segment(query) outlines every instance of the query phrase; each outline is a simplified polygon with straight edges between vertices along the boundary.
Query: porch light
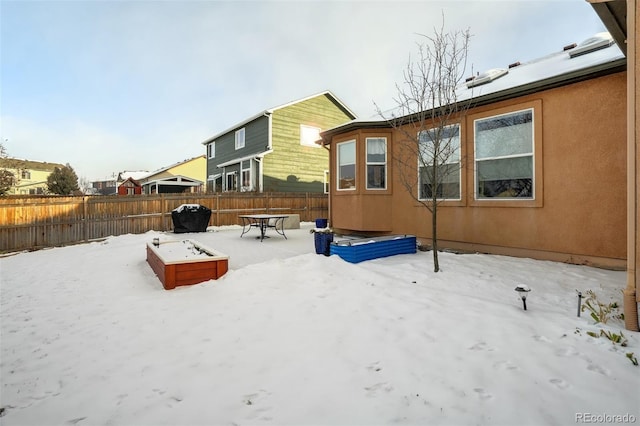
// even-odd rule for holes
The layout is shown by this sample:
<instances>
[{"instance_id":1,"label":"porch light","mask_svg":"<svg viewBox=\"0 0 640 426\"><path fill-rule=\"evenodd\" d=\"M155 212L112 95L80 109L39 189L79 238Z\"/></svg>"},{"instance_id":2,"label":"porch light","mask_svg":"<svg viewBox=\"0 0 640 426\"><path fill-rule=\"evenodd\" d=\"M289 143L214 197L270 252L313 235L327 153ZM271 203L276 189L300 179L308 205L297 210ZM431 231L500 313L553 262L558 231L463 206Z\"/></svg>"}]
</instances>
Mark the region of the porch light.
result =
<instances>
[{"instance_id":1,"label":"porch light","mask_svg":"<svg viewBox=\"0 0 640 426\"><path fill-rule=\"evenodd\" d=\"M526 301L527 295L531 290L527 285L521 284L514 289L514 290L519 293L521 298L523 302L523 306L524 310L527 310Z\"/></svg>"}]
</instances>

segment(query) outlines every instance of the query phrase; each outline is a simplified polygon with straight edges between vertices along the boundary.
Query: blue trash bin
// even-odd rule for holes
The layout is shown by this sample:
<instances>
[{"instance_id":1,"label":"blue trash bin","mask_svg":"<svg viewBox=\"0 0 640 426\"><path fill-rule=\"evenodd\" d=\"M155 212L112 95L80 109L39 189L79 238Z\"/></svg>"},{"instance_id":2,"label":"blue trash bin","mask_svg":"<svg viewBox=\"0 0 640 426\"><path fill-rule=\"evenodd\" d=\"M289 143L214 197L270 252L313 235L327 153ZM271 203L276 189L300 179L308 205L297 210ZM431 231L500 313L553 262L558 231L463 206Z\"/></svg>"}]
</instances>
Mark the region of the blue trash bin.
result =
<instances>
[{"instance_id":1,"label":"blue trash bin","mask_svg":"<svg viewBox=\"0 0 640 426\"><path fill-rule=\"evenodd\" d=\"M330 256L330 245L333 240L333 233L327 233L317 232L314 234L315 250L316 254L322 254L326 256Z\"/></svg>"}]
</instances>

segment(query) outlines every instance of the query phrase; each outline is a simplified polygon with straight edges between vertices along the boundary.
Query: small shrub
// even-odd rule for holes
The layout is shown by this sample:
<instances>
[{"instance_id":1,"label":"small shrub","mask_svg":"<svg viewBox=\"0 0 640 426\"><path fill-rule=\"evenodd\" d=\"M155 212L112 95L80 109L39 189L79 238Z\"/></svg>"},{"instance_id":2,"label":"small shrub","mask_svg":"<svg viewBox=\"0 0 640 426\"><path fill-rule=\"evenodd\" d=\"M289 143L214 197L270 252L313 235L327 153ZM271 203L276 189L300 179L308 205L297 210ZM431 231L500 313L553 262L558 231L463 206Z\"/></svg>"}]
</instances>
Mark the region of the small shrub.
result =
<instances>
[{"instance_id":1,"label":"small shrub","mask_svg":"<svg viewBox=\"0 0 640 426\"><path fill-rule=\"evenodd\" d=\"M616 344L616 343L623 347L627 346L627 340L621 331L620 334L613 333L615 332L609 331L601 330L600 335L607 337L612 343Z\"/></svg>"},{"instance_id":2,"label":"small shrub","mask_svg":"<svg viewBox=\"0 0 640 426\"><path fill-rule=\"evenodd\" d=\"M629 358L633 365L638 366L639 364L638 360L637 359L634 355L634 353L628 353L627 352L626 357Z\"/></svg>"},{"instance_id":3,"label":"small shrub","mask_svg":"<svg viewBox=\"0 0 640 426\"><path fill-rule=\"evenodd\" d=\"M601 323L606 324L612 314L617 317L617 310L620 308L616 301L608 304L603 303L597 299L597 297L591 289L586 291L587 296L581 308L581 311L589 310L591 318L597 323Z\"/></svg>"}]
</instances>

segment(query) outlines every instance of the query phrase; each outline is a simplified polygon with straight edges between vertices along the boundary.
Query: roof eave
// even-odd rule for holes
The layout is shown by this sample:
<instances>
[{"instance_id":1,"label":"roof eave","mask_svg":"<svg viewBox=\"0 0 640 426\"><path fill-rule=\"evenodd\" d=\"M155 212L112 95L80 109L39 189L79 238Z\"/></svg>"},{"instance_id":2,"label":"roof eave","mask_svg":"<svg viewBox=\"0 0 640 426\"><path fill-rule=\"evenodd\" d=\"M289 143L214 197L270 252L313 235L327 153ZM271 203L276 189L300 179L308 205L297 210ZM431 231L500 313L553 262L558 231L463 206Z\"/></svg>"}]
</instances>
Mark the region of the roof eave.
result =
<instances>
[{"instance_id":1,"label":"roof eave","mask_svg":"<svg viewBox=\"0 0 640 426\"><path fill-rule=\"evenodd\" d=\"M621 58L616 60L558 75L552 77L480 96L471 99L470 108L482 106L497 102L511 99L587 80L614 73L626 71L626 58ZM323 141L323 145L327 145L331 140L334 135L365 128L392 128L391 122L381 120L375 121L355 121L355 120L320 133ZM400 118L406 119L409 123L416 114L411 114Z\"/></svg>"},{"instance_id":2,"label":"roof eave","mask_svg":"<svg viewBox=\"0 0 640 426\"><path fill-rule=\"evenodd\" d=\"M627 0L586 0L592 7L625 56L627 56L627 23L626 19L627 11Z\"/></svg>"},{"instance_id":3,"label":"roof eave","mask_svg":"<svg viewBox=\"0 0 640 426\"><path fill-rule=\"evenodd\" d=\"M334 101L353 119L357 119L357 115L343 102L329 90L327 90L322 92L311 95L304 98L295 100L263 111L229 128L202 142L203 146L212 142L216 139L232 131L236 130L249 123L263 116L270 116L274 111L299 103L322 95L330 97Z\"/></svg>"},{"instance_id":4,"label":"roof eave","mask_svg":"<svg viewBox=\"0 0 640 426\"><path fill-rule=\"evenodd\" d=\"M626 58L621 58L616 60L573 71L522 85L506 89L498 92L486 94L472 99L471 107L483 106L487 104L510 99L560 87L603 76L619 72L626 71Z\"/></svg>"},{"instance_id":5,"label":"roof eave","mask_svg":"<svg viewBox=\"0 0 640 426\"><path fill-rule=\"evenodd\" d=\"M270 110L265 110L243 121L238 123L231 127L225 130L202 142L201 144L206 145L214 141L218 138L224 135L241 128L247 124L259 118L263 117L267 117L273 113L273 109L268 109Z\"/></svg>"}]
</instances>

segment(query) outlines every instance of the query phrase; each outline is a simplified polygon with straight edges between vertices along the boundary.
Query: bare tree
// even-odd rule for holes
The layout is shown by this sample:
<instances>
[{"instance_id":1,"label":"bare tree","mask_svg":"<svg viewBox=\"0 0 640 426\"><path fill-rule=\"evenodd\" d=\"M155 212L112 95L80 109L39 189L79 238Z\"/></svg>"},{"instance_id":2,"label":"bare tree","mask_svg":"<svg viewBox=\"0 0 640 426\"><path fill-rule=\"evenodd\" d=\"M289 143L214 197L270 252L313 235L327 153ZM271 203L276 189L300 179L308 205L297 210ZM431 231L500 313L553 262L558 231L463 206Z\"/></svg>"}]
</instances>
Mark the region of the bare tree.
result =
<instances>
[{"instance_id":1,"label":"bare tree","mask_svg":"<svg viewBox=\"0 0 640 426\"><path fill-rule=\"evenodd\" d=\"M390 124L401 137L396 142L393 156L400 181L413 199L425 207L431 213L432 245L434 271L439 272L437 223L438 205L445 199L460 199L460 169L463 163L460 148L460 128L459 121L470 105L470 99L460 100L456 89L464 83L470 37L470 30L445 32L444 22L439 29L435 28L432 36L419 34L424 39L417 43L417 56L415 60L410 59L403 73L404 81L402 85L396 84L397 96L394 100L397 105L396 111L389 116L376 105L377 113Z\"/></svg>"}]
</instances>

